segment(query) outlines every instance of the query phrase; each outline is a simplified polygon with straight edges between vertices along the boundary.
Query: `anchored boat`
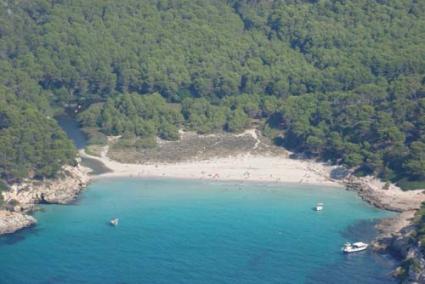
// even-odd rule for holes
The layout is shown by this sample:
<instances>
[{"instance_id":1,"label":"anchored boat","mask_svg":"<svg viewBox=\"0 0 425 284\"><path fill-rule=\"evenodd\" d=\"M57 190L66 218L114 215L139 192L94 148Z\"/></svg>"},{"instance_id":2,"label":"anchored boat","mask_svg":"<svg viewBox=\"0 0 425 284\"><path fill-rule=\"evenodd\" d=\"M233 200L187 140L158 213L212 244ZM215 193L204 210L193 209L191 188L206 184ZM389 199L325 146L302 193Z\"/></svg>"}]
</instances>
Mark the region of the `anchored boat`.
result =
<instances>
[{"instance_id":1,"label":"anchored boat","mask_svg":"<svg viewBox=\"0 0 425 284\"><path fill-rule=\"evenodd\" d=\"M324 208L324 204L322 203L317 203L315 207L314 208L315 211L322 211Z\"/></svg>"},{"instance_id":2,"label":"anchored boat","mask_svg":"<svg viewBox=\"0 0 425 284\"><path fill-rule=\"evenodd\" d=\"M117 218L113 218L115 219L110 220L110 224L113 226L117 226L119 222L119 219Z\"/></svg>"},{"instance_id":3,"label":"anchored boat","mask_svg":"<svg viewBox=\"0 0 425 284\"><path fill-rule=\"evenodd\" d=\"M354 243L346 243L342 249L343 252L346 253L350 253L362 251L367 249L368 248L368 244L361 242L356 242Z\"/></svg>"}]
</instances>

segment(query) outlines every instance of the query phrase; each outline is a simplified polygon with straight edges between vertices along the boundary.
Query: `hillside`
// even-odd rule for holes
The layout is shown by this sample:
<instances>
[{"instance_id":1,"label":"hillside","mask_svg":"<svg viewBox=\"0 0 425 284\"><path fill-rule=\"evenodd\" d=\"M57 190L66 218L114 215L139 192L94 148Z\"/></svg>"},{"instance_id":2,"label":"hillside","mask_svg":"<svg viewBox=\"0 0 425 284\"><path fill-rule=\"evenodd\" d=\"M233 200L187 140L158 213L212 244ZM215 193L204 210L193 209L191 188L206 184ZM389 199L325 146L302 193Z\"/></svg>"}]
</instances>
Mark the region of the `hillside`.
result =
<instances>
[{"instance_id":1,"label":"hillside","mask_svg":"<svg viewBox=\"0 0 425 284\"><path fill-rule=\"evenodd\" d=\"M178 129L184 128L202 133L222 131L240 132L250 126L252 119L259 121L264 133L281 145L311 156L356 168L359 174L372 173L400 184L407 188L423 187L425 174L425 2L410 0L380 1L357 0L353 1L332 0L310 1L295 0L277 1L144 1L132 0L112 1L54 0L16 1L0 0L0 85L9 99L3 100L0 109L1 153L12 153L13 157L0 160L0 176L7 180L29 176L41 177L54 175L61 164L72 163L74 153L68 140L50 117L65 111L74 112L94 143L104 143L104 135L119 135L140 147L155 147L155 136L170 140L178 140ZM17 112L16 123L8 124L11 113ZM28 142L43 146L41 151L38 147L27 147ZM10 145L16 146L13 152Z\"/></svg>"}]
</instances>

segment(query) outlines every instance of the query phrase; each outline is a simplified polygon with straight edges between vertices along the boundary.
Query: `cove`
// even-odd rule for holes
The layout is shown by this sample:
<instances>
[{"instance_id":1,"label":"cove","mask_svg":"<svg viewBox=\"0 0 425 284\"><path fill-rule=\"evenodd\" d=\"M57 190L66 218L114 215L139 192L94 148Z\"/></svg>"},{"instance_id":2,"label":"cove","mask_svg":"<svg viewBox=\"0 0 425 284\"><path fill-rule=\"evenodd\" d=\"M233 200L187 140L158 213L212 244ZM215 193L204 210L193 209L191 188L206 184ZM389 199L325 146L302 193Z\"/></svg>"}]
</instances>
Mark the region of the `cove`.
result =
<instances>
[{"instance_id":1,"label":"cove","mask_svg":"<svg viewBox=\"0 0 425 284\"><path fill-rule=\"evenodd\" d=\"M48 205L43 207L45 211L36 213L39 224L34 228L17 234L0 238L0 283L233 283L395 283L389 273L395 266L389 257L379 255L369 251L351 255L342 255L340 248L344 242L357 240L370 241L374 236L373 224L377 218L387 217L389 213L370 206L359 199L354 193L335 188L289 184L285 185L247 184L173 180L152 180L122 178L98 180L90 185L75 204L64 206ZM325 202L325 211L315 212L311 209L317 201ZM116 228L106 224L111 217L120 217L120 223Z\"/></svg>"}]
</instances>

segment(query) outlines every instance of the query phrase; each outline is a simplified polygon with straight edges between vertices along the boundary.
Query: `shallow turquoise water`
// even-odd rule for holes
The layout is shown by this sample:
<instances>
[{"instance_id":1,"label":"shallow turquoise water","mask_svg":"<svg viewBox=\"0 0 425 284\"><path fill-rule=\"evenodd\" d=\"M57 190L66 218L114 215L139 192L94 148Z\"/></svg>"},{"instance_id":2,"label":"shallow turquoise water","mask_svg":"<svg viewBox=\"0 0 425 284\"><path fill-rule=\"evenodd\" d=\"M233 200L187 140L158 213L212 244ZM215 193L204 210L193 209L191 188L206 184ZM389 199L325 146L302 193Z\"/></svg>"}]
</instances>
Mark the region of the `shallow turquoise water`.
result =
<instances>
[{"instance_id":1,"label":"shallow turquoise water","mask_svg":"<svg viewBox=\"0 0 425 284\"><path fill-rule=\"evenodd\" d=\"M0 283L239 283L394 283L389 274L394 265L389 258L368 251L348 256L341 254L340 247L345 241L360 240L369 241L373 236L373 220L389 214L368 206L352 193L333 188L292 185L272 185L224 183L212 183L197 181L124 179L104 179L92 184L77 203L69 206L45 206L45 212L36 213L40 224L35 228L12 236L0 238ZM319 201L324 202L326 207L323 212L313 212L312 207ZM120 217L119 227L110 227L106 222L113 217Z\"/></svg>"}]
</instances>

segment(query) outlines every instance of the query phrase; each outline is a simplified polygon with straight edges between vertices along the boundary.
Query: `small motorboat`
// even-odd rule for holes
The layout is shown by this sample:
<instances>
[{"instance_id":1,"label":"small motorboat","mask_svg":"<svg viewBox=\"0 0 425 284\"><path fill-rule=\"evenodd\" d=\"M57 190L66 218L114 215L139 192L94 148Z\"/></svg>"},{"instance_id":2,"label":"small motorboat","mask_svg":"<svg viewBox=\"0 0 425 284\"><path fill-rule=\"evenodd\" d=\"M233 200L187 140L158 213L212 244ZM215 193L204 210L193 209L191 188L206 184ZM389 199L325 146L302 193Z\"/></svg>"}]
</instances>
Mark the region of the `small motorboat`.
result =
<instances>
[{"instance_id":1,"label":"small motorboat","mask_svg":"<svg viewBox=\"0 0 425 284\"><path fill-rule=\"evenodd\" d=\"M117 218L113 218L115 219L111 219L109 223L111 224L109 225L116 226L117 226L119 222L119 219Z\"/></svg>"},{"instance_id":2,"label":"small motorboat","mask_svg":"<svg viewBox=\"0 0 425 284\"><path fill-rule=\"evenodd\" d=\"M324 204L322 203L317 203L315 207L314 208L315 211L322 211L324 208Z\"/></svg>"},{"instance_id":3,"label":"small motorboat","mask_svg":"<svg viewBox=\"0 0 425 284\"><path fill-rule=\"evenodd\" d=\"M356 242L354 243L346 243L342 249L343 252L346 253L350 253L362 251L367 249L368 248L368 244L361 242Z\"/></svg>"}]
</instances>

